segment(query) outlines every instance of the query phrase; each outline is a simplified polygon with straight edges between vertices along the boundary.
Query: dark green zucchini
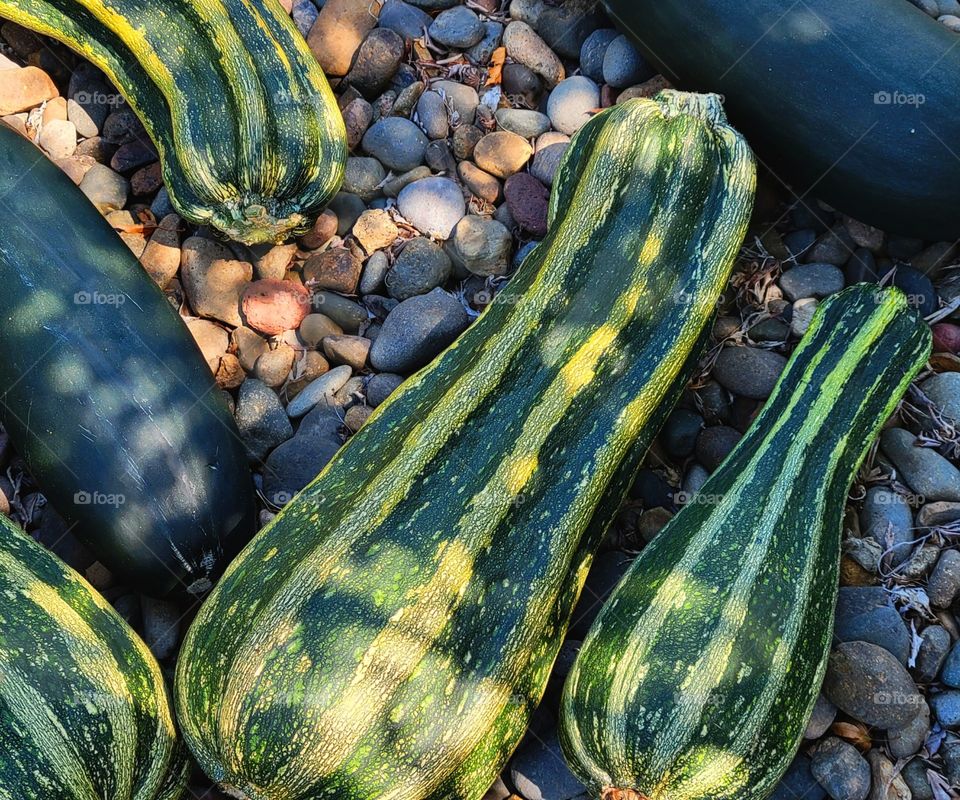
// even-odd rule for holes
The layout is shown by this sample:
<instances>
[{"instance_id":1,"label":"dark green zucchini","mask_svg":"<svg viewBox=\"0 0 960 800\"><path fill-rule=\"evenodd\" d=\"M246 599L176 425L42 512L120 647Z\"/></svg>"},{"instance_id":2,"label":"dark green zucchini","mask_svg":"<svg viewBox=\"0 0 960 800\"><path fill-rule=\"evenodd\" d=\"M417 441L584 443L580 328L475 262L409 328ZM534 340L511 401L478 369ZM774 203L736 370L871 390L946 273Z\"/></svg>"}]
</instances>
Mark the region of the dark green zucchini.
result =
<instances>
[{"instance_id":1,"label":"dark green zucchini","mask_svg":"<svg viewBox=\"0 0 960 800\"><path fill-rule=\"evenodd\" d=\"M952 241L960 236L960 148L960 114L956 113L960 52L955 34L906 0L806 0L796 3L756 0L604 0L610 14L668 79L684 89L722 93L731 121L742 129L762 161L800 193L809 192L851 216L889 231L922 238Z\"/></svg>"},{"instance_id":2,"label":"dark green zucchini","mask_svg":"<svg viewBox=\"0 0 960 800\"><path fill-rule=\"evenodd\" d=\"M0 418L46 495L64 518L76 524L75 533L109 569L147 593L163 594L175 588L202 592L225 562L255 531L254 489L238 431L205 362L185 325L116 234L70 180L25 139L0 125L0 365Z\"/></svg>"},{"instance_id":3,"label":"dark green zucchini","mask_svg":"<svg viewBox=\"0 0 960 800\"><path fill-rule=\"evenodd\" d=\"M165 184L178 211L189 221L212 226L224 234L249 244L281 240L307 227L341 186L347 150L344 123L333 94L320 67L288 15L275 0L0 0L0 16L65 43L105 72L139 116L160 153Z\"/></svg>"},{"instance_id":4,"label":"dark green zucchini","mask_svg":"<svg viewBox=\"0 0 960 800\"><path fill-rule=\"evenodd\" d=\"M183 793L190 770L190 760L177 737L167 691L159 666L147 647L98 593L81 577L0 515L0 710L0 799L5 800L177 800Z\"/></svg>"},{"instance_id":5,"label":"dark green zucchini","mask_svg":"<svg viewBox=\"0 0 960 800\"><path fill-rule=\"evenodd\" d=\"M755 176L751 153L727 123L717 98L671 93L623 104L592 119L575 138L555 181L549 232L505 289L455 345L391 396L321 473L233 563L188 631L178 664L175 693L183 733L204 771L236 797L263 800L480 798L521 737L540 698L598 539L615 513L632 473L685 378L745 234L751 211Z\"/></svg>"},{"instance_id":6,"label":"dark green zucchini","mask_svg":"<svg viewBox=\"0 0 960 800\"><path fill-rule=\"evenodd\" d=\"M756 422L695 498L674 517L632 565L595 621L566 681L561 708L561 744L571 767L590 789L608 800L763 800L793 760L820 688L830 648L839 569L842 519L848 491L868 448L931 352L931 333L898 289L883 290L865 284L843 291L823 304Z\"/></svg>"}]
</instances>

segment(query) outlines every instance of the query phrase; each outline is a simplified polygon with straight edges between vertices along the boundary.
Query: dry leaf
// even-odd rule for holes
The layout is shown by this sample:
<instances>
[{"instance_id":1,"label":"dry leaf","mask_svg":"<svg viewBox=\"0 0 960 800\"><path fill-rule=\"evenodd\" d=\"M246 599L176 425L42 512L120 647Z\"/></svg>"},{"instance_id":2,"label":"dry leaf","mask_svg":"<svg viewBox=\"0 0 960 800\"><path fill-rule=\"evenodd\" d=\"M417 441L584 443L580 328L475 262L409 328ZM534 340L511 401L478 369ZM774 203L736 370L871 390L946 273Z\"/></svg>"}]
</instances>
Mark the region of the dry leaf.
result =
<instances>
[{"instance_id":1,"label":"dry leaf","mask_svg":"<svg viewBox=\"0 0 960 800\"><path fill-rule=\"evenodd\" d=\"M867 727L861 723L841 722L836 722L831 727L831 731L837 736L849 742L862 752L866 752L870 750L872 746L872 742Z\"/></svg>"},{"instance_id":2,"label":"dry leaf","mask_svg":"<svg viewBox=\"0 0 960 800\"><path fill-rule=\"evenodd\" d=\"M506 47L499 47L492 53L491 60L486 86L495 86L501 84L503 76L503 69L506 58Z\"/></svg>"}]
</instances>

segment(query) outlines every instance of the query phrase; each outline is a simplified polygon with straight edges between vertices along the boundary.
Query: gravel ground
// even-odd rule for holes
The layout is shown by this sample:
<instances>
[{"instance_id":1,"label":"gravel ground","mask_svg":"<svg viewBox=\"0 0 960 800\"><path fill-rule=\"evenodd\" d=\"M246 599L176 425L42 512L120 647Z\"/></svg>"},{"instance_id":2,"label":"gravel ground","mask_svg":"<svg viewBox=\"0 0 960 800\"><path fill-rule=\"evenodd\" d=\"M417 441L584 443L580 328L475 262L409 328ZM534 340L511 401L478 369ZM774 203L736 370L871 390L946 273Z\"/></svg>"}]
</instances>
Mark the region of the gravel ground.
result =
<instances>
[{"instance_id":1,"label":"gravel ground","mask_svg":"<svg viewBox=\"0 0 960 800\"><path fill-rule=\"evenodd\" d=\"M208 231L185 224L169 205L153 148L138 121L102 76L61 47L7 23L0 27L0 116L41 146L96 204L180 312L232 405L258 480L264 523L318 472L381 401L456 338L494 297L546 228L546 197L568 140L597 108L657 91L665 82L589 2L533 0L387 0L380 8L352 0L295 0L288 10L336 87L352 146L343 190L309 233L293 243L252 249L218 241ZM755 224L721 304L711 351L653 447L593 568L545 700L530 731L489 797L568 800L584 792L560 758L554 726L559 684L602 601L634 555L699 488L754 419L820 300L859 280L898 284L934 325L936 352L868 458L848 502L835 649L821 698L800 753L773 797L836 800L957 798L960 774L960 629L955 612L960 591L960 426L960 338L958 244L892 237L808 199L792 197L770 176L761 176ZM193 609L142 597L92 560L40 494L18 457L0 435L0 507L89 578L144 636L168 672ZM958 0L911 0L949 27L960 31ZM342 423L299 433L300 420L319 404L332 405ZM198 772L191 790L195 798L222 798Z\"/></svg>"}]
</instances>

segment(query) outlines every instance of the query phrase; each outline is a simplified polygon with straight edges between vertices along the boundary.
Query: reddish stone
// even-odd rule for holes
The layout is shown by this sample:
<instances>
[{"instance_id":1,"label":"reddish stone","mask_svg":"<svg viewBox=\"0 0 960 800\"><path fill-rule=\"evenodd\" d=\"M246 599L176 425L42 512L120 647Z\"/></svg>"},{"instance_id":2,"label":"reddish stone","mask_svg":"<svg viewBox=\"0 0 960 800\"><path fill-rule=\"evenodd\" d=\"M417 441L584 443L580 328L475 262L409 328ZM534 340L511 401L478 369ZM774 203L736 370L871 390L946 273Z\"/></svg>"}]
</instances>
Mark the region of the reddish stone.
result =
<instances>
[{"instance_id":1,"label":"reddish stone","mask_svg":"<svg viewBox=\"0 0 960 800\"><path fill-rule=\"evenodd\" d=\"M933 339L933 348L934 352L943 353L956 353L960 352L960 326L950 323L941 322L936 324L932 327Z\"/></svg>"},{"instance_id":2,"label":"reddish stone","mask_svg":"<svg viewBox=\"0 0 960 800\"><path fill-rule=\"evenodd\" d=\"M521 228L536 237L546 236L549 200L549 190L529 173L519 173L510 177L505 184L504 193L510 214Z\"/></svg>"},{"instance_id":3,"label":"reddish stone","mask_svg":"<svg viewBox=\"0 0 960 800\"><path fill-rule=\"evenodd\" d=\"M311 250L320 248L332 239L337 233L339 223L337 215L332 211L327 209L318 217L310 231L300 237L299 242L304 249Z\"/></svg>"},{"instance_id":4,"label":"reddish stone","mask_svg":"<svg viewBox=\"0 0 960 800\"><path fill-rule=\"evenodd\" d=\"M245 290L242 297L242 310L248 326L268 335L275 335L297 328L311 310L310 293L301 285L292 281L272 279L262 279L251 283Z\"/></svg>"},{"instance_id":5,"label":"reddish stone","mask_svg":"<svg viewBox=\"0 0 960 800\"><path fill-rule=\"evenodd\" d=\"M334 248L309 257L303 267L304 281L312 288L318 290L329 290L345 294L355 294L362 269L362 261L345 248Z\"/></svg>"},{"instance_id":6,"label":"reddish stone","mask_svg":"<svg viewBox=\"0 0 960 800\"><path fill-rule=\"evenodd\" d=\"M131 188L134 194L140 196L154 194L163 184L163 180L161 164L155 161L154 163L139 170L131 177Z\"/></svg>"}]
</instances>

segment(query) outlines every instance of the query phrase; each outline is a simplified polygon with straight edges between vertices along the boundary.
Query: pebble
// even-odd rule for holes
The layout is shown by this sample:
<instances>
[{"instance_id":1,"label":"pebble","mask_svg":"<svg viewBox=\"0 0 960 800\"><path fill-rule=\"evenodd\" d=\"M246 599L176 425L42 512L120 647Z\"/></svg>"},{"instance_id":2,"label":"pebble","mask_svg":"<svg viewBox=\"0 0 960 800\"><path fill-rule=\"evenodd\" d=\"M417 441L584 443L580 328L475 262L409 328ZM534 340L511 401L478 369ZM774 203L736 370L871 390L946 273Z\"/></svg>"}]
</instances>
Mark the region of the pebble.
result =
<instances>
[{"instance_id":1,"label":"pebble","mask_svg":"<svg viewBox=\"0 0 960 800\"><path fill-rule=\"evenodd\" d=\"M344 224L344 216L337 207L335 203L338 198L356 196L360 202L357 218L364 209L363 202L371 202L380 192L380 186L386 178L386 171L378 159L370 157L349 157L346 163L345 174L343 184L343 193L338 194L331 206L337 215L341 223ZM354 205L354 200L341 200L342 204L350 203ZM352 227L353 222L349 223L348 230Z\"/></svg>"},{"instance_id":2,"label":"pebble","mask_svg":"<svg viewBox=\"0 0 960 800\"><path fill-rule=\"evenodd\" d=\"M889 595L882 588L845 586L839 590L835 620L834 636L838 642L865 641L884 648L906 666L911 653L911 636L902 618L894 606Z\"/></svg>"},{"instance_id":3,"label":"pebble","mask_svg":"<svg viewBox=\"0 0 960 800\"><path fill-rule=\"evenodd\" d=\"M347 134L347 142L349 150L354 150L361 144L363 136L373 122L375 113L371 104L364 97L356 97L342 111Z\"/></svg>"},{"instance_id":4,"label":"pebble","mask_svg":"<svg viewBox=\"0 0 960 800\"><path fill-rule=\"evenodd\" d=\"M875 747L867 753L867 758L870 765L873 790L871 794L871 800L912 800L910 791L900 773L900 767L895 765Z\"/></svg>"},{"instance_id":5,"label":"pebble","mask_svg":"<svg viewBox=\"0 0 960 800\"><path fill-rule=\"evenodd\" d=\"M73 72L69 82L67 106L67 119L74 123L78 135L85 138L97 137L112 107L116 105L117 94L104 79L102 73L85 63Z\"/></svg>"},{"instance_id":6,"label":"pebble","mask_svg":"<svg viewBox=\"0 0 960 800\"><path fill-rule=\"evenodd\" d=\"M467 215L456 226L448 249L455 263L470 273L484 277L505 275L510 268L513 245L513 239L509 230L498 221L475 215Z\"/></svg>"},{"instance_id":7,"label":"pebble","mask_svg":"<svg viewBox=\"0 0 960 800\"><path fill-rule=\"evenodd\" d=\"M337 434L340 424L339 419L331 409L323 408L329 413L326 417L326 424L307 427L305 419L296 435L273 450L267 458L263 472L263 492L268 501L275 506L282 506L289 502L295 495L313 481L320 472L339 450L341 443Z\"/></svg>"},{"instance_id":8,"label":"pebble","mask_svg":"<svg viewBox=\"0 0 960 800\"><path fill-rule=\"evenodd\" d=\"M845 285L843 272L836 266L826 263L807 263L785 271L781 276L778 283L786 298L792 302L804 298L812 298L823 299L842 290Z\"/></svg>"},{"instance_id":9,"label":"pebble","mask_svg":"<svg viewBox=\"0 0 960 800\"><path fill-rule=\"evenodd\" d=\"M349 333L357 333L361 325L367 322L368 315L365 309L356 303L335 293L321 291L314 294L312 306L340 326L343 331Z\"/></svg>"},{"instance_id":10,"label":"pebble","mask_svg":"<svg viewBox=\"0 0 960 800\"><path fill-rule=\"evenodd\" d=\"M503 40L508 56L516 62L527 67L542 78L549 87L555 86L564 80L566 73L560 58L534 30L526 22L514 21L508 24L504 32Z\"/></svg>"},{"instance_id":11,"label":"pebble","mask_svg":"<svg viewBox=\"0 0 960 800\"><path fill-rule=\"evenodd\" d=\"M544 91L544 85L540 77L525 65L511 62L506 64L503 69L502 93L514 104L534 108L539 107L541 98Z\"/></svg>"},{"instance_id":12,"label":"pebble","mask_svg":"<svg viewBox=\"0 0 960 800\"><path fill-rule=\"evenodd\" d=\"M478 167L469 161L461 161L458 167L458 174L466 188L475 196L489 203L496 203L502 197L502 187L500 181L493 176Z\"/></svg>"},{"instance_id":13,"label":"pebble","mask_svg":"<svg viewBox=\"0 0 960 800\"><path fill-rule=\"evenodd\" d=\"M0 70L0 117L27 111L47 101L59 96L59 91L50 76L40 68L33 66L20 67L22 68Z\"/></svg>"},{"instance_id":14,"label":"pebble","mask_svg":"<svg viewBox=\"0 0 960 800\"><path fill-rule=\"evenodd\" d=\"M805 260L809 263L825 263L839 266L845 264L849 257L855 250L856 244L845 228L841 225L825 233L819 238L805 255Z\"/></svg>"},{"instance_id":15,"label":"pebble","mask_svg":"<svg viewBox=\"0 0 960 800\"><path fill-rule=\"evenodd\" d=\"M951 649L952 640L948 631L942 625L928 625L921 635L921 644L917 659L915 676L920 683L931 683L936 679Z\"/></svg>"},{"instance_id":16,"label":"pebble","mask_svg":"<svg viewBox=\"0 0 960 800\"><path fill-rule=\"evenodd\" d=\"M910 306L917 310L921 316L926 316L935 312L939 305L936 292L929 277L917 269L903 265L899 265L894 275L892 283L906 294Z\"/></svg>"},{"instance_id":17,"label":"pebble","mask_svg":"<svg viewBox=\"0 0 960 800\"><path fill-rule=\"evenodd\" d=\"M372 254L364 267L359 286L359 294L364 295L373 294L381 290L384 284L384 279L389 268L389 259L384 252L379 251Z\"/></svg>"},{"instance_id":18,"label":"pebble","mask_svg":"<svg viewBox=\"0 0 960 800\"><path fill-rule=\"evenodd\" d=\"M143 639L155 657L159 660L163 660L171 656L175 652L179 638L182 615L176 603L167 600L141 596L141 606L143 617Z\"/></svg>"},{"instance_id":19,"label":"pebble","mask_svg":"<svg viewBox=\"0 0 960 800\"><path fill-rule=\"evenodd\" d=\"M354 226L352 231L353 235L368 254L392 245L399 235L399 230L389 213L382 209L373 209L364 212Z\"/></svg>"},{"instance_id":20,"label":"pebble","mask_svg":"<svg viewBox=\"0 0 960 800\"><path fill-rule=\"evenodd\" d=\"M720 425L706 428L702 430L697 438L695 448L697 459L709 472L716 470L742 437L740 432L730 427Z\"/></svg>"},{"instance_id":21,"label":"pebble","mask_svg":"<svg viewBox=\"0 0 960 800\"><path fill-rule=\"evenodd\" d=\"M261 245L251 248L255 258L253 266L255 275L259 278L270 278L278 280L282 280L290 269L297 252L297 244L290 243L282 245Z\"/></svg>"},{"instance_id":22,"label":"pebble","mask_svg":"<svg viewBox=\"0 0 960 800\"><path fill-rule=\"evenodd\" d=\"M288 330L296 329L310 311L310 293L301 285L293 281L268 279L262 279L250 283L243 292L241 303L244 317L247 325L260 332L269 335L276 335Z\"/></svg>"},{"instance_id":23,"label":"pebble","mask_svg":"<svg viewBox=\"0 0 960 800\"><path fill-rule=\"evenodd\" d=\"M466 204L461 190L458 185L449 179L441 177L432 177L409 184L401 191L398 200L398 208L405 219L424 235L446 240L450 237L454 228L466 213Z\"/></svg>"},{"instance_id":24,"label":"pebble","mask_svg":"<svg viewBox=\"0 0 960 800\"><path fill-rule=\"evenodd\" d=\"M181 261L180 238L179 232L183 222L177 214L170 214L163 218L149 240L140 259L143 268L157 284L161 289L165 288L174 277L179 269Z\"/></svg>"},{"instance_id":25,"label":"pebble","mask_svg":"<svg viewBox=\"0 0 960 800\"><path fill-rule=\"evenodd\" d=\"M605 83L617 89L622 89L642 83L654 76L656 72L628 38L622 35L609 44L604 55L603 68L603 79Z\"/></svg>"},{"instance_id":26,"label":"pebble","mask_svg":"<svg viewBox=\"0 0 960 800\"><path fill-rule=\"evenodd\" d=\"M947 686L953 688L960 689L960 641L952 646L942 665L940 676L941 681Z\"/></svg>"},{"instance_id":27,"label":"pebble","mask_svg":"<svg viewBox=\"0 0 960 800\"><path fill-rule=\"evenodd\" d=\"M533 149L523 137L508 131L496 131L485 136L477 143L474 153L474 159L478 167L490 174L503 179L508 178L521 170L527 163L533 154Z\"/></svg>"},{"instance_id":28,"label":"pebble","mask_svg":"<svg viewBox=\"0 0 960 800\"><path fill-rule=\"evenodd\" d=\"M799 262L801 258L808 250L812 248L816 241L817 235L815 231L810 229L801 229L789 233L783 236L782 241L785 247L795 262Z\"/></svg>"},{"instance_id":29,"label":"pebble","mask_svg":"<svg viewBox=\"0 0 960 800\"><path fill-rule=\"evenodd\" d=\"M243 321L240 314L240 297L253 278L253 266L249 262L237 260L224 245L209 239L193 236L184 241L181 251L180 275L183 288L192 308L197 315L216 319L233 326L239 326Z\"/></svg>"},{"instance_id":30,"label":"pebble","mask_svg":"<svg viewBox=\"0 0 960 800\"><path fill-rule=\"evenodd\" d=\"M388 87L392 78L396 75L404 57L405 47L403 38L389 29L379 28L370 32L359 48L353 65L344 79L345 83L351 86L368 98L375 98Z\"/></svg>"},{"instance_id":31,"label":"pebble","mask_svg":"<svg viewBox=\"0 0 960 800\"><path fill-rule=\"evenodd\" d=\"M398 117L389 117L375 123L363 137L362 146L367 153L377 159L388 168L396 172L406 172L423 164L428 140L419 127L409 120Z\"/></svg>"},{"instance_id":32,"label":"pebble","mask_svg":"<svg viewBox=\"0 0 960 800\"><path fill-rule=\"evenodd\" d=\"M101 213L122 209L126 204L129 194L129 184L126 179L103 164L94 164L85 174L79 185L80 189Z\"/></svg>"},{"instance_id":33,"label":"pebble","mask_svg":"<svg viewBox=\"0 0 960 800\"><path fill-rule=\"evenodd\" d=\"M344 416L344 425L353 433L355 433L363 426L374 409L364 406L357 405L348 408Z\"/></svg>"},{"instance_id":34,"label":"pebble","mask_svg":"<svg viewBox=\"0 0 960 800\"><path fill-rule=\"evenodd\" d=\"M424 295L445 283L452 273L452 265L450 257L437 245L428 239L419 237L409 241L400 253L391 269L386 273L385 282L390 296L401 301L419 295Z\"/></svg>"},{"instance_id":35,"label":"pebble","mask_svg":"<svg viewBox=\"0 0 960 800\"><path fill-rule=\"evenodd\" d=\"M950 323L941 322L932 326L933 338L933 349L935 353L939 352L956 353L960 352L960 326Z\"/></svg>"},{"instance_id":36,"label":"pebble","mask_svg":"<svg viewBox=\"0 0 960 800\"><path fill-rule=\"evenodd\" d=\"M339 334L343 334L343 328L328 316L320 313L312 313L304 317L298 329L299 339L309 348L317 348L326 336Z\"/></svg>"},{"instance_id":37,"label":"pebble","mask_svg":"<svg viewBox=\"0 0 960 800\"><path fill-rule=\"evenodd\" d=\"M806 755L798 754L794 759L784 775L773 791L768 800L824 800L826 793L813 777L811 770L811 760Z\"/></svg>"},{"instance_id":38,"label":"pebble","mask_svg":"<svg viewBox=\"0 0 960 800\"><path fill-rule=\"evenodd\" d=\"M714 376L721 385L736 395L753 399L765 399L769 396L786 364L786 358L779 354L771 351L745 347L725 347L719 356L713 370Z\"/></svg>"},{"instance_id":39,"label":"pebble","mask_svg":"<svg viewBox=\"0 0 960 800\"><path fill-rule=\"evenodd\" d=\"M598 85L585 76L574 76L559 83L550 94L547 105L547 113L555 129L564 134L572 136L591 119L592 114L600 105L600 91Z\"/></svg>"},{"instance_id":40,"label":"pebble","mask_svg":"<svg viewBox=\"0 0 960 800\"><path fill-rule=\"evenodd\" d=\"M590 34L584 42L580 54L580 69L582 74L599 84L604 83L604 59L608 48L612 42L621 36L618 30L607 28L601 28Z\"/></svg>"},{"instance_id":41,"label":"pebble","mask_svg":"<svg viewBox=\"0 0 960 800\"><path fill-rule=\"evenodd\" d=\"M442 12L435 18L429 28L429 34L432 39L447 47L463 50L471 47L482 40L485 33L485 29L476 13L465 6L459 5Z\"/></svg>"},{"instance_id":42,"label":"pebble","mask_svg":"<svg viewBox=\"0 0 960 800\"><path fill-rule=\"evenodd\" d=\"M502 23L491 20L483 22L484 30L483 35L480 41L466 51L467 57L475 64L479 66L488 66L495 52L501 46L505 27Z\"/></svg>"},{"instance_id":43,"label":"pebble","mask_svg":"<svg viewBox=\"0 0 960 800\"><path fill-rule=\"evenodd\" d=\"M318 16L318 9L311 0L293 0L293 4L291 12L291 16L297 29L304 38L308 36L310 31Z\"/></svg>"},{"instance_id":44,"label":"pebble","mask_svg":"<svg viewBox=\"0 0 960 800\"><path fill-rule=\"evenodd\" d=\"M548 116L537 111L524 109L502 108L495 113L497 123L504 129L520 136L525 139L531 139L536 138L549 131L551 126L551 122Z\"/></svg>"},{"instance_id":45,"label":"pebble","mask_svg":"<svg viewBox=\"0 0 960 800\"><path fill-rule=\"evenodd\" d=\"M356 53L364 39L377 23L376 17L371 14L367 4L353 0L326 0L307 38L308 45L327 76L340 77L347 75Z\"/></svg>"},{"instance_id":46,"label":"pebble","mask_svg":"<svg viewBox=\"0 0 960 800\"><path fill-rule=\"evenodd\" d=\"M929 702L933 715L943 728L954 729L960 728L960 691L952 689L931 696Z\"/></svg>"},{"instance_id":47,"label":"pebble","mask_svg":"<svg viewBox=\"0 0 960 800\"><path fill-rule=\"evenodd\" d=\"M377 371L404 374L412 372L428 363L459 336L470 322L463 305L438 287L429 293L405 300L389 313L378 336L371 349L369 362Z\"/></svg>"},{"instance_id":48,"label":"pebble","mask_svg":"<svg viewBox=\"0 0 960 800\"><path fill-rule=\"evenodd\" d=\"M400 375L391 373L380 373L371 377L366 386L365 393L367 401L370 406L375 408L382 404L404 381L404 377Z\"/></svg>"},{"instance_id":49,"label":"pebble","mask_svg":"<svg viewBox=\"0 0 960 800\"><path fill-rule=\"evenodd\" d=\"M802 338L808 330L819 306L818 301L812 298L804 298L798 300L793 303L790 321L789 330L792 335L797 338Z\"/></svg>"},{"instance_id":50,"label":"pebble","mask_svg":"<svg viewBox=\"0 0 960 800\"><path fill-rule=\"evenodd\" d=\"M254 376L269 387L276 388L281 386L289 377L296 357L296 353L293 348L286 344L281 344L274 349L268 349L257 359L253 372Z\"/></svg>"},{"instance_id":51,"label":"pebble","mask_svg":"<svg viewBox=\"0 0 960 800\"><path fill-rule=\"evenodd\" d=\"M547 186L552 186L556 173L571 142L571 138L565 134L557 132L547 132L537 139L536 152L530 172L539 180Z\"/></svg>"},{"instance_id":52,"label":"pebble","mask_svg":"<svg viewBox=\"0 0 960 800\"><path fill-rule=\"evenodd\" d=\"M249 377L239 388L235 418L249 458L256 462L261 461L277 446L292 437L293 429L276 393L261 381Z\"/></svg>"},{"instance_id":53,"label":"pebble","mask_svg":"<svg viewBox=\"0 0 960 800\"><path fill-rule=\"evenodd\" d=\"M520 794L527 800L571 800L586 792L585 788L567 767L562 755L556 731L547 734L529 742L518 751L511 761L510 777Z\"/></svg>"},{"instance_id":54,"label":"pebble","mask_svg":"<svg viewBox=\"0 0 960 800\"><path fill-rule=\"evenodd\" d=\"M67 120L54 119L43 123L38 140L38 145L53 159L63 159L72 156L76 150L77 138L77 133L75 125Z\"/></svg>"},{"instance_id":55,"label":"pebble","mask_svg":"<svg viewBox=\"0 0 960 800\"><path fill-rule=\"evenodd\" d=\"M890 551L886 557L892 567L898 566L910 555L914 538L912 513L904 497L886 487L876 486L868 490L860 516L860 528L863 535L870 537L879 544L884 552Z\"/></svg>"},{"instance_id":56,"label":"pebble","mask_svg":"<svg viewBox=\"0 0 960 800\"><path fill-rule=\"evenodd\" d=\"M366 365L371 345L371 341L365 337L349 335L332 335L324 338L322 342L324 353L331 363L347 365L357 371L362 370Z\"/></svg>"},{"instance_id":57,"label":"pebble","mask_svg":"<svg viewBox=\"0 0 960 800\"><path fill-rule=\"evenodd\" d=\"M868 642L854 641L838 644L831 654L823 688L824 695L841 710L864 723L884 729L905 727L918 715L922 699L913 680L902 664L884 648Z\"/></svg>"},{"instance_id":58,"label":"pebble","mask_svg":"<svg viewBox=\"0 0 960 800\"><path fill-rule=\"evenodd\" d=\"M290 403L287 408L287 413L290 418L300 418L312 410L325 398L330 398L345 385L352 375L351 366L343 365L334 368L312 382L299 394Z\"/></svg>"},{"instance_id":59,"label":"pebble","mask_svg":"<svg viewBox=\"0 0 960 800\"><path fill-rule=\"evenodd\" d=\"M422 129L430 139L445 139L449 134L450 129L446 105L441 95L435 91L426 91L421 96L417 104L417 116Z\"/></svg>"},{"instance_id":60,"label":"pebble","mask_svg":"<svg viewBox=\"0 0 960 800\"><path fill-rule=\"evenodd\" d=\"M303 276L305 284L311 289L330 290L345 294L355 294L358 285L363 261L347 248L337 247L310 256L303 265Z\"/></svg>"},{"instance_id":61,"label":"pebble","mask_svg":"<svg viewBox=\"0 0 960 800\"><path fill-rule=\"evenodd\" d=\"M667 455L681 462L693 454L700 433L704 426L704 421L701 415L688 409L678 408L670 414L660 434L660 441Z\"/></svg>"},{"instance_id":62,"label":"pebble","mask_svg":"<svg viewBox=\"0 0 960 800\"><path fill-rule=\"evenodd\" d=\"M925 380L919 387L941 414L955 421L960 422L960 373L954 372L945 372L933 376Z\"/></svg>"},{"instance_id":63,"label":"pebble","mask_svg":"<svg viewBox=\"0 0 960 800\"><path fill-rule=\"evenodd\" d=\"M902 481L924 498L924 502L941 500L960 501L960 471L932 448L915 446L916 437L908 431L900 428L891 428L884 431L881 437L881 447L888 458L893 462Z\"/></svg>"},{"instance_id":64,"label":"pebble","mask_svg":"<svg viewBox=\"0 0 960 800\"><path fill-rule=\"evenodd\" d=\"M450 80L440 80L431 84L431 89L441 95L452 108L454 113L454 121L459 124L473 125L479 104L479 96L476 90L471 86Z\"/></svg>"},{"instance_id":65,"label":"pebble","mask_svg":"<svg viewBox=\"0 0 960 800\"><path fill-rule=\"evenodd\" d=\"M913 759L906 764L901 773L912 794L912 800L934 800L934 796L927 777L927 765L920 759Z\"/></svg>"},{"instance_id":66,"label":"pebble","mask_svg":"<svg viewBox=\"0 0 960 800\"><path fill-rule=\"evenodd\" d=\"M607 22L602 10L594 0L566 0L562 3L556 3L551 0L544 7L537 19L535 25L537 31L556 53L563 58L576 59L588 35Z\"/></svg>"},{"instance_id":67,"label":"pebble","mask_svg":"<svg viewBox=\"0 0 960 800\"><path fill-rule=\"evenodd\" d=\"M818 739L826 733L836 718L837 714L837 709L823 694L819 694L816 701L804 734L804 739Z\"/></svg>"},{"instance_id":68,"label":"pebble","mask_svg":"<svg viewBox=\"0 0 960 800\"><path fill-rule=\"evenodd\" d=\"M236 353L239 361L243 369L248 372L252 372L258 359L269 349L269 342L249 327L241 326L234 329L229 336L232 348Z\"/></svg>"},{"instance_id":69,"label":"pebble","mask_svg":"<svg viewBox=\"0 0 960 800\"><path fill-rule=\"evenodd\" d=\"M540 238L546 235L548 227L549 191L539 180L529 173L517 173L508 179L504 188L504 194L507 206L514 221L524 230L535 237Z\"/></svg>"},{"instance_id":70,"label":"pebble","mask_svg":"<svg viewBox=\"0 0 960 800\"><path fill-rule=\"evenodd\" d=\"M474 125L460 125L454 132L452 139L452 146L453 156L457 159L463 161L473 158L476 151L477 146L485 134L478 128Z\"/></svg>"},{"instance_id":71,"label":"pebble","mask_svg":"<svg viewBox=\"0 0 960 800\"><path fill-rule=\"evenodd\" d=\"M867 800L871 786L871 772L869 764L852 745L836 737L830 737L822 742L813 753L811 760L811 774L833 800Z\"/></svg>"},{"instance_id":72,"label":"pebble","mask_svg":"<svg viewBox=\"0 0 960 800\"><path fill-rule=\"evenodd\" d=\"M939 608L948 608L960 592L960 552L953 550L945 550L941 554L930 576L927 587L927 593L932 605Z\"/></svg>"},{"instance_id":73,"label":"pebble","mask_svg":"<svg viewBox=\"0 0 960 800\"><path fill-rule=\"evenodd\" d=\"M926 701L921 701L919 712L912 722L903 728L887 730L888 749L895 758L908 758L917 753L923 746L930 731L930 709Z\"/></svg>"},{"instance_id":74,"label":"pebble","mask_svg":"<svg viewBox=\"0 0 960 800\"><path fill-rule=\"evenodd\" d=\"M844 274L846 285L850 286L863 282L878 282L882 276L878 274L876 260L872 252L864 248L857 248L847 261L844 267Z\"/></svg>"},{"instance_id":75,"label":"pebble","mask_svg":"<svg viewBox=\"0 0 960 800\"><path fill-rule=\"evenodd\" d=\"M392 30L406 39L414 39L422 36L425 28L429 28L433 19L421 9L400 0L386 0L380 12L379 19L379 27Z\"/></svg>"}]
</instances>

